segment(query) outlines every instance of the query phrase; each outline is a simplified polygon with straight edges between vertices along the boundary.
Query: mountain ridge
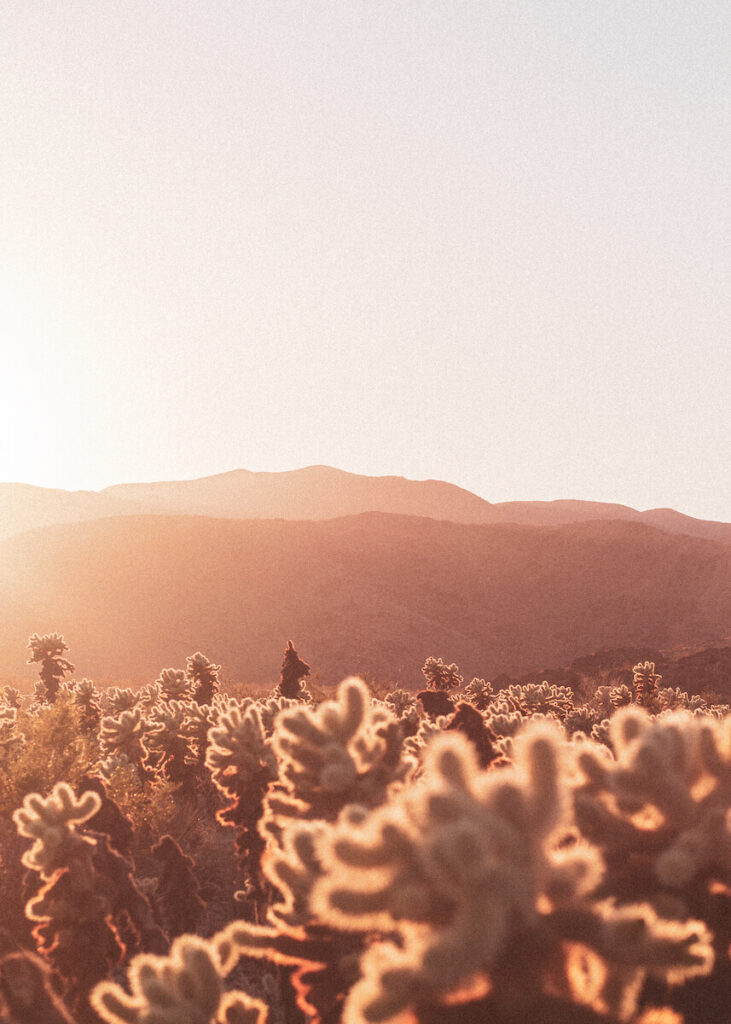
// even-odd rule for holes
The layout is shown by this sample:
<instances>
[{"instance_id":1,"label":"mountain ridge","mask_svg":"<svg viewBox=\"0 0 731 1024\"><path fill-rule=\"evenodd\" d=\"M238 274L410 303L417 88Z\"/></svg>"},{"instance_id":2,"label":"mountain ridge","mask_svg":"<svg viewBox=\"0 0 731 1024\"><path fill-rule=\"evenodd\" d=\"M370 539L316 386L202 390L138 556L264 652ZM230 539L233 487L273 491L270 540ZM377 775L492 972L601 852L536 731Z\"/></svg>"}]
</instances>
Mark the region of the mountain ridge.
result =
<instances>
[{"instance_id":1,"label":"mountain ridge","mask_svg":"<svg viewBox=\"0 0 731 1024\"><path fill-rule=\"evenodd\" d=\"M554 525L591 520L619 520L644 522L666 531L731 542L731 523L697 519L668 508L641 511L625 505L577 499L558 499L550 501L517 501L493 503L457 485L434 479L416 481L402 476L367 476L316 464L296 470L264 472L237 469L195 479L112 485L99 491L67 491L24 484L0 484L0 539L40 526L85 521L116 515L160 514L204 515L240 519L280 518L294 520L324 520L371 511L420 516L464 523L488 523L515 522L530 525Z\"/></svg>"}]
</instances>

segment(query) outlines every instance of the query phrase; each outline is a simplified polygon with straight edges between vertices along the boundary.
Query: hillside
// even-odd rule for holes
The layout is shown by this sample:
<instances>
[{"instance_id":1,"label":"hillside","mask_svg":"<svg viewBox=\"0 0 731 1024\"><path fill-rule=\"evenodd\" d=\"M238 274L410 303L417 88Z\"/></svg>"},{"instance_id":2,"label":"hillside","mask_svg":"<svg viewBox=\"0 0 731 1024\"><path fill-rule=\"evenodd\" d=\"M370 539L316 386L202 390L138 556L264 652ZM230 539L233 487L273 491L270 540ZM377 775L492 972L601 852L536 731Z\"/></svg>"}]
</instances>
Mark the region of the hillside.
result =
<instances>
[{"instance_id":1,"label":"hillside","mask_svg":"<svg viewBox=\"0 0 731 1024\"><path fill-rule=\"evenodd\" d=\"M618 520L642 523L673 533L731 542L731 524L698 520L667 508L641 512L622 504L567 500L491 503L458 486L438 480L417 481L395 476L371 477L322 466L313 466L302 469L275 473L238 470L194 480L114 485L99 492L87 491L68 492L19 484L0 484L0 539L37 527L121 515L153 514L214 516L219 518L252 519L324 520L371 512L424 517L468 524L512 523L535 526L551 526L595 520Z\"/></svg>"},{"instance_id":2,"label":"hillside","mask_svg":"<svg viewBox=\"0 0 731 1024\"><path fill-rule=\"evenodd\" d=\"M0 540L34 528L76 522L82 522L103 517L127 514L137 514L142 510L135 504L120 498L94 491L69 491L18 483L0 483Z\"/></svg>"},{"instance_id":3,"label":"hillside","mask_svg":"<svg viewBox=\"0 0 731 1024\"><path fill-rule=\"evenodd\" d=\"M352 671L416 682L424 659L431 653L458 662L467 676L527 672L552 664L567 664L585 652L628 645L664 648L685 643L711 643L731 632L731 546L674 535L636 523L592 522L554 528L507 525L466 525L420 518L373 513L324 521L230 520L188 516L128 516L42 529L0 543L0 658L6 675L29 676L24 647L30 632L61 631L69 643L80 675L150 679L164 666L181 664L197 648L222 665L229 679L266 682L276 679L285 641L291 637L325 682L335 682Z\"/></svg>"}]
</instances>

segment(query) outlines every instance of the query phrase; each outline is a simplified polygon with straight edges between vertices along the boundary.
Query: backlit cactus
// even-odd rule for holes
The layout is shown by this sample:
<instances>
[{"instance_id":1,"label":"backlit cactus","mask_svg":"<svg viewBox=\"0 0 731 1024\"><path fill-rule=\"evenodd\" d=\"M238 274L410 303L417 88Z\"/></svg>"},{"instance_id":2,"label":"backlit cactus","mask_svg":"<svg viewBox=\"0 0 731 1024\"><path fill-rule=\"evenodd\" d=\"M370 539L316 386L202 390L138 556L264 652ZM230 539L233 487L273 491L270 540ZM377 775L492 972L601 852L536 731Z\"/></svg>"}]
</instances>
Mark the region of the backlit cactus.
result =
<instances>
[{"instance_id":1,"label":"backlit cactus","mask_svg":"<svg viewBox=\"0 0 731 1024\"><path fill-rule=\"evenodd\" d=\"M58 633L47 634L40 636L34 633L29 639L27 646L31 653L27 664L40 664L40 686L35 695L51 703L55 702L60 683L66 673L74 672L74 666L63 656L69 649L62 635Z\"/></svg>"},{"instance_id":2,"label":"backlit cactus","mask_svg":"<svg viewBox=\"0 0 731 1024\"><path fill-rule=\"evenodd\" d=\"M173 699L157 705L148 713L144 741L148 754L148 764L161 774L163 778L180 783L186 776L187 768L192 756L191 746L184 729L185 722L188 717L188 703Z\"/></svg>"},{"instance_id":3,"label":"backlit cactus","mask_svg":"<svg viewBox=\"0 0 731 1024\"><path fill-rule=\"evenodd\" d=\"M103 1021L113 1024L265 1024L266 1008L262 1002L240 992L225 993L223 986L223 969L214 944L196 936L184 935L173 943L169 956L141 955L134 959L129 970L130 995L114 982L103 982L95 988L91 998L92 1005Z\"/></svg>"},{"instance_id":4,"label":"backlit cactus","mask_svg":"<svg viewBox=\"0 0 731 1024\"><path fill-rule=\"evenodd\" d=\"M731 984L731 719L729 709L671 687L660 689L652 661L635 666L636 687L603 685L586 701L585 681L571 677L578 694L560 684L515 682L495 694L485 681L414 694L399 690L380 700L360 679L348 679L317 705L300 686L296 699L216 692L220 668L196 652L184 672L169 670L137 692L60 679L53 704L0 690L0 795L20 834L1 828L0 1023L22 1024L263 1024L267 1011L272 1024L721 1024Z\"/></svg>"},{"instance_id":5,"label":"backlit cactus","mask_svg":"<svg viewBox=\"0 0 731 1024\"><path fill-rule=\"evenodd\" d=\"M427 688L435 690L449 690L460 686L464 682L458 667L455 663L447 665L441 659L429 656L422 668L422 672L426 680Z\"/></svg>"},{"instance_id":6,"label":"backlit cactus","mask_svg":"<svg viewBox=\"0 0 731 1024\"><path fill-rule=\"evenodd\" d=\"M140 708L136 707L131 710L122 712L116 716L105 716L101 722L99 737L102 754L125 758L131 764L136 766L142 776L145 771L143 763L148 753L144 740L146 725Z\"/></svg>"},{"instance_id":7,"label":"backlit cactus","mask_svg":"<svg viewBox=\"0 0 731 1024\"><path fill-rule=\"evenodd\" d=\"M700 922L660 924L648 906L619 911L593 904L590 895L602 876L602 863L596 851L584 844L559 845L560 831L570 823L561 766L563 740L552 730L542 726L528 729L517 743L517 767L481 774L469 743L459 735L437 739L427 748L427 764L421 786L400 791L385 807L375 810L358 829L350 822L335 828L320 850L326 871L314 891L312 904L322 920L338 928L366 929L398 935L398 943L377 942L362 956L362 978L350 992L343 1018L346 1024L392 1022L408 1008L440 1001L468 985L490 990L497 1006L506 996L501 985L504 957L516 954L522 942L536 947L535 962L526 959L522 990L535 1001L542 963L555 960L563 940L583 942L604 960L605 984L592 998L597 1007L612 999L612 1011L632 998L621 978L644 978L645 964L675 979L711 969L712 959L708 933ZM556 988L570 988L568 965L554 966ZM628 938L640 929L642 936L630 950ZM617 938L626 930L624 946Z\"/></svg>"},{"instance_id":8,"label":"backlit cactus","mask_svg":"<svg viewBox=\"0 0 731 1024\"><path fill-rule=\"evenodd\" d=\"M197 684L184 670L164 668L155 682L160 688L162 697L166 701L173 700L183 701L191 699L194 690Z\"/></svg>"},{"instance_id":9,"label":"backlit cactus","mask_svg":"<svg viewBox=\"0 0 731 1024\"><path fill-rule=\"evenodd\" d=\"M731 828L726 816L731 802L731 717L719 722L711 718L675 712L654 719L639 709L627 708L617 712L610 722L609 733L617 761L608 761L590 747L577 756L585 780L575 793L576 814L581 830L602 848L607 858L620 871L631 853L642 854L652 865L653 875L661 885L680 889L700 874L731 886Z\"/></svg>"},{"instance_id":10,"label":"backlit cactus","mask_svg":"<svg viewBox=\"0 0 731 1024\"><path fill-rule=\"evenodd\" d=\"M635 703L649 710L658 710L658 685L663 677L655 672L655 662L646 661L635 665L633 669L633 684L635 692Z\"/></svg>"},{"instance_id":11,"label":"backlit cactus","mask_svg":"<svg viewBox=\"0 0 731 1024\"><path fill-rule=\"evenodd\" d=\"M217 812L216 818L220 823L237 829L236 849L240 873L239 883L255 897L260 895L263 883L260 862L264 847L264 841L257 828L262 812L264 795L270 782L277 778L277 762L271 743L266 735L259 708L251 702L243 711L233 703L219 715L218 724L209 730L206 760L214 784L228 801L227 806Z\"/></svg>"},{"instance_id":12,"label":"backlit cactus","mask_svg":"<svg viewBox=\"0 0 731 1024\"><path fill-rule=\"evenodd\" d=\"M484 679L475 677L463 688L461 696L463 700L471 704L479 710L482 711L486 710L493 698L493 688L492 683Z\"/></svg>"},{"instance_id":13,"label":"backlit cactus","mask_svg":"<svg viewBox=\"0 0 731 1024\"><path fill-rule=\"evenodd\" d=\"M36 793L29 794L25 799L22 807L14 812L13 819L20 835L34 840L33 847L22 856L23 864L48 879L58 867L63 867L79 848L87 844L93 845L93 841L77 832L76 826L81 825L95 814L101 806L101 798L95 792L86 792L78 799L69 785L62 782L56 785L47 799Z\"/></svg>"},{"instance_id":14,"label":"backlit cactus","mask_svg":"<svg viewBox=\"0 0 731 1024\"><path fill-rule=\"evenodd\" d=\"M129 711L136 707L141 701L141 694L133 692L130 688L120 688L115 686L107 689L104 694L103 699L104 708L113 716L119 715L124 711Z\"/></svg>"},{"instance_id":15,"label":"backlit cactus","mask_svg":"<svg viewBox=\"0 0 731 1024\"><path fill-rule=\"evenodd\" d=\"M92 1024L87 1001L88 991L124 956L124 947L112 920L112 908L99 883L92 859L96 843L93 838L79 834L76 829L98 811L102 799L94 792L85 792L77 799L69 786L59 782L47 799L38 794L29 794L13 816L20 835L34 839L33 847L23 855L23 864L40 874L45 883L26 906L26 917L35 924L32 933L38 951L62 977L64 997L81 1024Z\"/></svg>"},{"instance_id":16,"label":"backlit cactus","mask_svg":"<svg viewBox=\"0 0 731 1024\"><path fill-rule=\"evenodd\" d=\"M276 720L274 743L279 762L279 782L276 793L271 794L270 806L277 815L334 820L342 808L351 802L375 807L382 802L390 785L405 778L409 766L403 756L402 736L397 719L387 710L372 707L367 689L361 679L351 678L340 684L336 700L325 701L315 709L303 707L282 712Z\"/></svg>"},{"instance_id":17,"label":"backlit cactus","mask_svg":"<svg viewBox=\"0 0 731 1024\"><path fill-rule=\"evenodd\" d=\"M213 664L202 652L197 652L186 659L186 675L192 685L192 698L198 705L210 705L219 688L219 674L222 666Z\"/></svg>"}]
</instances>

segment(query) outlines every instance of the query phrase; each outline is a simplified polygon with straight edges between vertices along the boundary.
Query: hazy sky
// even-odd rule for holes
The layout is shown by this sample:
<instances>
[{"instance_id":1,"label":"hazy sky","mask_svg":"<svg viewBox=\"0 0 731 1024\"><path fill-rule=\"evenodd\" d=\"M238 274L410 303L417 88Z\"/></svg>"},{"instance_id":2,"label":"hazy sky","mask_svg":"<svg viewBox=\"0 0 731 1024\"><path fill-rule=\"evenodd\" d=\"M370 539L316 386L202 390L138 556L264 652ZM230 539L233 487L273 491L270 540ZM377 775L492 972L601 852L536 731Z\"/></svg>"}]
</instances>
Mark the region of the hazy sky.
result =
<instances>
[{"instance_id":1,"label":"hazy sky","mask_svg":"<svg viewBox=\"0 0 731 1024\"><path fill-rule=\"evenodd\" d=\"M708 2L342 0L302 2L195 0L5 0L0 7L0 344L2 348L0 479L92 489L129 480L188 478L231 469L283 470L321 462L357 472L447 479L494 501L567 497L620 501L640 508L672 506L695 515L731 520L731 351L728 304L729 4Z\"/></svg>"}]
</instances>

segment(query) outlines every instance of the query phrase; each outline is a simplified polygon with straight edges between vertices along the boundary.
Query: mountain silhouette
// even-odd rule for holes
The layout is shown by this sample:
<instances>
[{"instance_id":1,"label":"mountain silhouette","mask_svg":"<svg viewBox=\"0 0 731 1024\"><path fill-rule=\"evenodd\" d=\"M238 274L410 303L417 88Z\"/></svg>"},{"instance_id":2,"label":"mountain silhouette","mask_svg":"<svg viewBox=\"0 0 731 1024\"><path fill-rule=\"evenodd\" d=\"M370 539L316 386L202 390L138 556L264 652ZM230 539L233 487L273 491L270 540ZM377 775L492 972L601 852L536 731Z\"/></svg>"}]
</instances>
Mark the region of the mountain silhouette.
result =
<instances>
[{"instance_id":1,"label":"mountain silhouette","mask_svg":"<svg viewBox=\"0 0 731 1024\"><path fill-rule=\"evenodd\" d=\"M194 480L114 485L101 491L66 491L19 484L0 484L0 539L40 526L91 520L108 516L148 514L199 515L240 519L281 518L291 520L321 520L372 512L417 516L468 524L509 523L538 526L555 525L592 520L621 520L649 524L669 532L731 542L731 524L700 520L666 508L641 512L626 505L572 500L491 503L458 486L438 480L416 481L394 476L363 476L324 466L314 466L287 472L252 472L242 469Z\"/></svg>"}]
</instances>

